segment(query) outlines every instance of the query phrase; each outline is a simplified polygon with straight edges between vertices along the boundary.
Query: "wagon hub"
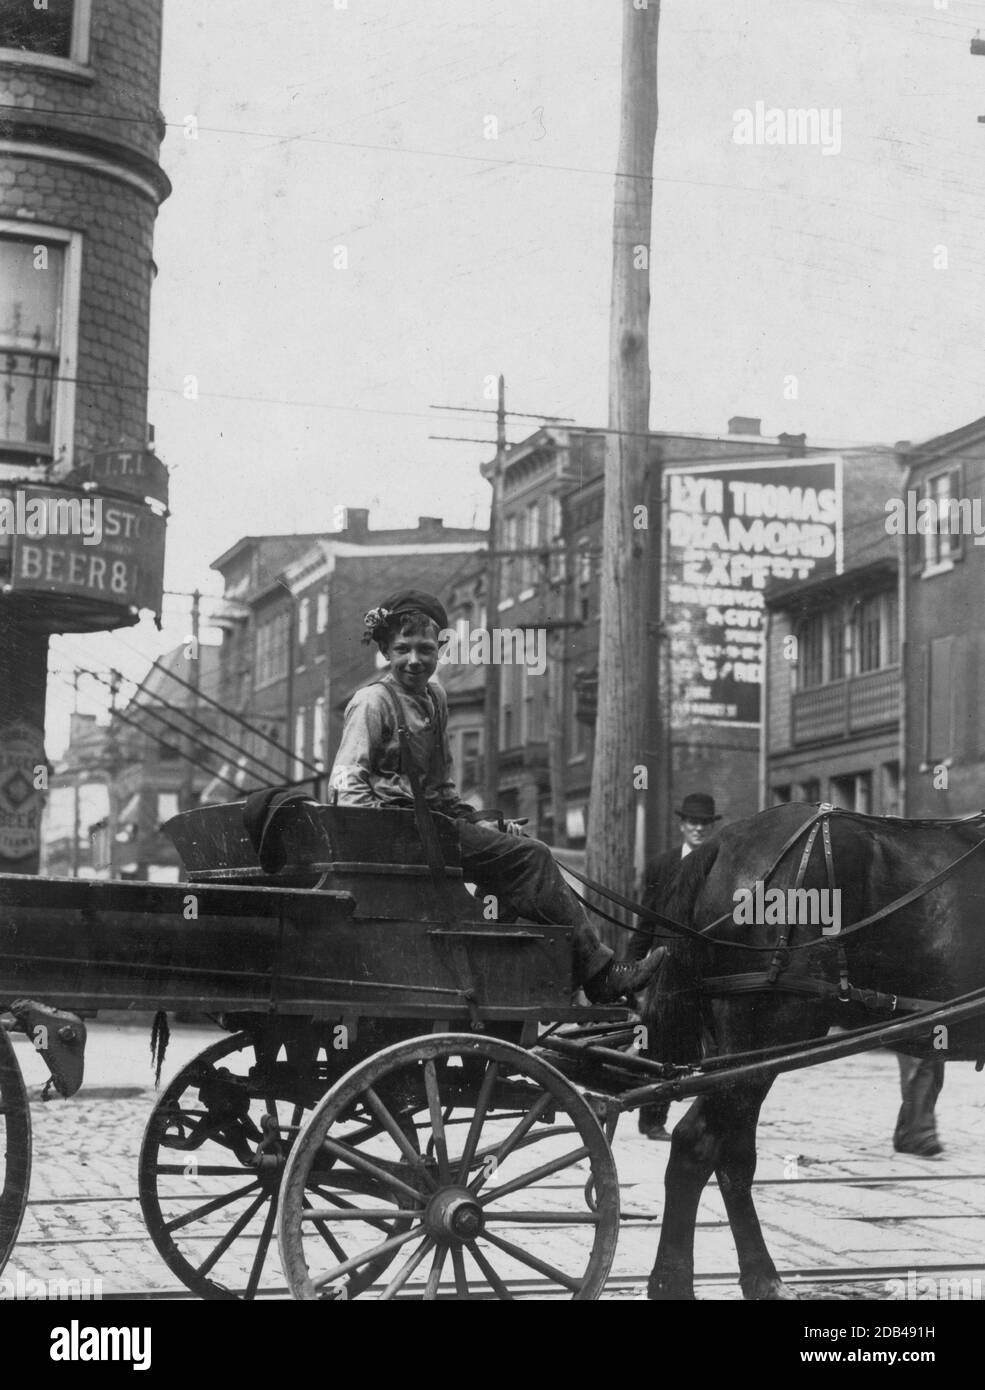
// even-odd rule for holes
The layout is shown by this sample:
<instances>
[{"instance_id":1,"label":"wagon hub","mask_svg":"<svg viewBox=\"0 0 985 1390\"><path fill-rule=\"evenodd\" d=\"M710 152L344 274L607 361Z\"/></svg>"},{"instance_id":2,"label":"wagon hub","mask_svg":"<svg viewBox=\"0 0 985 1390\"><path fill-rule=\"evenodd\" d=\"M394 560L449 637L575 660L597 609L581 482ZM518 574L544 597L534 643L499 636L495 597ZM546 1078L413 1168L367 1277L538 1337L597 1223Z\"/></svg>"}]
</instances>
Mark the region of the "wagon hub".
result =
<instances>
[{"instance_id":1,"label":"wagon hub","mask_svg":"<svg viewBox=\"0 0 985 1390\"><path fill-rule=\"evenodd\" d=\"M475 1196L465 1188L450 1187L434 1195L428 1207L425 1216L425 1225L432 1235L446 1241L450 1238L462 1242L470 1242L481 1232L483 1225L483 1211Z\"/></svg>"}]
</instances>

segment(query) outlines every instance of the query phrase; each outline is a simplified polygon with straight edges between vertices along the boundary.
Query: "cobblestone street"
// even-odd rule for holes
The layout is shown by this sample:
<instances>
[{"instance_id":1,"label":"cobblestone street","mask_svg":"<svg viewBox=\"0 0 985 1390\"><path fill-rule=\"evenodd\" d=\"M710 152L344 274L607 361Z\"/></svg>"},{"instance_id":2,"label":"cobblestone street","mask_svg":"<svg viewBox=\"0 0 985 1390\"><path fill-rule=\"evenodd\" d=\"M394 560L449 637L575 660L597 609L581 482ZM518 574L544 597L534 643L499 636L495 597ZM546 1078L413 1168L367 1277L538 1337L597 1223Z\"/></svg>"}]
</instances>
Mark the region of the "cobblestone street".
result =
<instances>
[{"instance_id":1,"label":"cobblestone street","mask_svg":"<svg viewBox=\"0 0 985 1390\"><path fill-rule=\"evenodd\" d=\"M985 1135L985 1086L971 1064L951 1064L937 1111L945 1153L935 1160L893 1154L891 1136L899 1099L896 1058L879 1052L780 1077L767 1101L761 1124L757 1200L764 1230L779 1268L806 1298L892 1299L910 1271L964 1279L979 1277L985 1231L981 1154ZM86 1086L73 1101L39 1103L44 1068L25 1039L16 1043L32 1098L34 1161L30 1206L5 1277L101 1281L103 1296L185 1293L144 1234L137 1194L137 1165L142 1132L155 1100L146 1027L91 1024ZM623 1227L606 1299L641 1298L658 1239L668 1145L641 1139L633 1116L623 1119L614 1145L621 1185ZM718 1189L707 1189L699 1213L696 1260L700 1299L737 1299L736 1260ZM173 1033L164 1074L165 1080L218 1036L215 1030L178 1025ZM272 1258L263 1281L264 1288L283 1288L279 1266ZM569 1171L551 1180L582 1202ZM563 1236L550 1227L544 1231L544 1258ZM672 1107L672 1124L684 1114L683 1106ZM981 1283L968 1286L980 1298Z\"/></svg>"}]
</instances>

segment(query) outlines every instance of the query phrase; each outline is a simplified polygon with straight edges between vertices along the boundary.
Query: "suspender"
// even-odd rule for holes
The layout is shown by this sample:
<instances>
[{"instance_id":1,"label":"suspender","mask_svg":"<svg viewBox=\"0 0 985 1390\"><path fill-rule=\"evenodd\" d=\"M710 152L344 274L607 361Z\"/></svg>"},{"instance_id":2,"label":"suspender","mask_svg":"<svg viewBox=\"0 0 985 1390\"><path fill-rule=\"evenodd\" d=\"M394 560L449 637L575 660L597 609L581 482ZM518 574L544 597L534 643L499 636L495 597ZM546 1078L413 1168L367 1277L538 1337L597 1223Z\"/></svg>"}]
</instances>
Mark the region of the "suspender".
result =
<instances>
[{"instance_id":1,"label":"suspender","mask_svg":"<svg viewBox=\"0 0 985 1390\"><path fill-rule=\"evenodd\" d=\"M415 820L435 888L451 914L444 863L436 827L427 803L421 778L421 770L418 766L411 747L401 707L395 693L386 682L381 683L392 705L401 753L401 771L405 773L410 781L413 795ZM436 708L435 725L441 732ZM437 708L437 703L432 694L431 698Z\"/></svg>"},{"instance_id":2,"label":"suspender","mask_svg":"<svg viewBox=\"0 0 985 1390\"><path fill-rule=\"evenodd\" d=\"M413 794L415 820L437 897L447 924L454 923L456 915L448 884L437 828L425 796L419 769L411 747L401 707L394 691L388 684L382 682L393 707L401 753L401 769L409 778ZM468 1009L471 1027L479 1031L484 1027L469 955L464 941L453 933L443 938ZM435 726L440 738L442 730L436 697L430 695L435 707Z\"/></svg>"}]
</instances>

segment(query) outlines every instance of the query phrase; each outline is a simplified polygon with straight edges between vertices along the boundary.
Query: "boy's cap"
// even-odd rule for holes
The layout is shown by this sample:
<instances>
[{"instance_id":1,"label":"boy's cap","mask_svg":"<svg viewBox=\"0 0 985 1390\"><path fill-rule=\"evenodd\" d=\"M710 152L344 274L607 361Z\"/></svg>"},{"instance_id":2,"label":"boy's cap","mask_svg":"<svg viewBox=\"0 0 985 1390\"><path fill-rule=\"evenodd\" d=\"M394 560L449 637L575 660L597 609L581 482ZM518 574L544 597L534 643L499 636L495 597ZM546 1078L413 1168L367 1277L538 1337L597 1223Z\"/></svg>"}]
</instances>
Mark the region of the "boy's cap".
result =
<instances>
[{"instance_id":1,"label":"boy's cap","mask_svg":"<svg viewBox=\"0 0 985 1390\"><path fill-rule=\"evenodd\" d=\"M389 616L396 616L414 611L421 611L434 621L440 631L448 627L448 617L445 608L438 598L426 592L411 589L394 592L382 601L380 608L386 611Z\"/></svg>"}]
</instances>

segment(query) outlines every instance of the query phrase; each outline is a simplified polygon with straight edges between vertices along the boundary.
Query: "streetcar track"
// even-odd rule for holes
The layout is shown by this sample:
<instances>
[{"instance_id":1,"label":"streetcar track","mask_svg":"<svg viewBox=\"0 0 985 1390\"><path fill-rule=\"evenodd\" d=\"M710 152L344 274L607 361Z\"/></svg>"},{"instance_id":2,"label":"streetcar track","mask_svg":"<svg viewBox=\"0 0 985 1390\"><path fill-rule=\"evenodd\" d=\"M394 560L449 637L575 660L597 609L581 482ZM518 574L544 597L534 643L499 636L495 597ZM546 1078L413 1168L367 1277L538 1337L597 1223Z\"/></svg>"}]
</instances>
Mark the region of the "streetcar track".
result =
<instances>
[{"instance_id":1,"label":"streetcar track","mask_svg":"<svg viewBox=\"0 0 985 1390\"><path fill-rule=\"evenodd\" d=\"M917 1173L910 1175L890 1174L886 1175L804 1176L793 1178L756 1178L753 1186L782 1186L801 1187L820 1184L854 1186L904 1186L917 1183L968 1181L985 1181L985 1174ZM77 1205L86 1203L139 1202L139 1195L119 1194L94 1195L36 1198L28 1198L27 1206ZM546 1191L583 1191L584 1183L562 1184L545 1184L541 1187ZM201 1198L201 1192L169 1196L168 1201L193 1201ZM638 1179L618 1183L620 1190L636 1189L643 1185Z\"/></svg>"},{"instance_id":2,"label":"streetcar track","mask_svg":"<svg viewBox=\"0 0 985 1390\"><path fill-rule=\"evenodd\" d=\"M866 1269L851 1267L779 1271L785 1283L805 1289L813 1285L864 1284L913 1275L915 1279L985 1272L982 1262L972 1263L942 1263L922 1266L906 1265L889 1265ZM177 1287L173 1290L140 1290L103 1292L101 1301L199 1301L191 1291ZM549 1298L558 1299L567 1298L550 1279L504 1279L504 1284L512 1292L533 1297L550 1290ZM636 1275L609 1275L603 1294L622 1290L638 1292L645 1290L649 1273ZM693 1280L696 1288L709 1288L722 1285L733 1286L738 1283L738 1270L724 1272L696 1273ZM272 1286L258 1291L258 1299L289 1298L289 1292L285 1286ZM418 1301L425 1285L406 1285L406 1292L397 1295L397 1301ZM454 1285L442 1283L438 1294L444 1291L448 1299L454 1299ZM478 1286L482 1300L486 1298L485 1286Z\"/></svg>"},{"instance_id":3,"label":"streetcar track","mask_svg":"<svg viewBox=\"0 0 985 1390\"><path fill-rule=\"evenodd\" d=\"M146 1242L149 1238L145 1230L133 1233L114 1235L67 1235L19 1239L16 1248L33 1247L81 1246L103 1244L129 1244ZM837 1219L878 1226L920 1221L968 1221L967 1213L931 1214L916 1213L899 1215L861 1216L846 1213ZM622 1213L619 1224L638 1228L649 1226L656 1231L662 1224L660 1215L647 1213ZM726 1230L729 1225L727 1218L695 1221L695 1228L699 1230ZM188 1232L183 1235L186 1243L215 1240L217 1228L197 1234ZM561 1223L544 1223L533 1222L524 1224L524 1229L531 1232L541 1231L546 1232L556 1231ZM257 1238L255 1234L243 1233L232 1244L253 1242Z\"/></svg>"},{"instance_id":4,"label":"streetcar track","mask_svg":"<svg viewBox=\"0 0 985 1390\"><path fill-rule=\"evenodd\" d=\"M780 1271L785 1283L806 1290L813 1286L864 1286L899 1278L985 1274L984 1264L964 1262L918 1266L904 1265L829 1267ZM819 1175L757 1179L755 1187L809 1187L820 1185L862 1189L906 1187L923 1184L982 1181L985 1173L912 1173ZM78 1247L147 1244L148 1234L142 1229L128 1234L102 1235L67 1234L21 1238L17 1247L38 1248ZM139 1194L112 1194L30 1198L27 1207L41 1208L140 1203ZM199 1301L192 1291L179 1287L173 1289L127 1290L101 1293L102 1301ZM968 1220L967 1213L927 1213L870 1216L844 1215L840 1218L879 1227L922 1221ZM503 1280L507 1288L519 1298L553 1301L568 1297L547 1279ZM605 1294L633 1291L633 1297L644 1293L648 1275L637 1275L613 1275L607 1280ZM739 1273L730 1270L695 1274L695 1288L735 1287ZM624 1211L620 1223L638 1229L659 1230L663 1206L659 1212ZM283 1286L273 1286L257 1291L258 1300L289 1299L289 1290ZM727 1219L699 1219L697 1229L726 1229ZM545 1184L552 1191L583 1191L583 1183ZM406 1301L420 1297L424 1287L410 1284L399 1297ZM201 1191L172 1196L174 1202L201 1201ZM454 1299L454 1284L439 1289L439 1301ZM202 1241L215 1240L212 1231L196 1237L187 1232L185 1240ZM643 1186L638 1180L619 1183L623 1192ZM493 1294L480 1285L476 1297L485 1302ZM256 1234L243 1233L235 1243L253 1243ZM530 1231L549 1229L531 1222Z\"/></svg>"}]
</instances>

